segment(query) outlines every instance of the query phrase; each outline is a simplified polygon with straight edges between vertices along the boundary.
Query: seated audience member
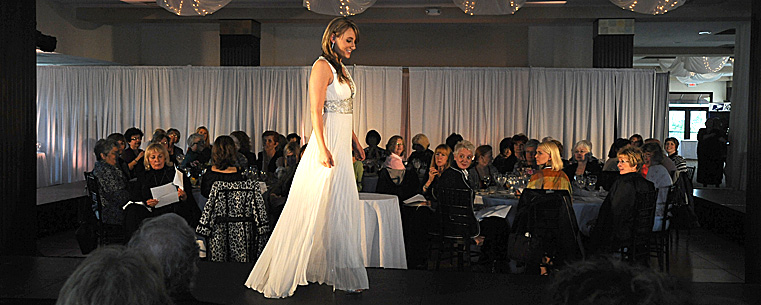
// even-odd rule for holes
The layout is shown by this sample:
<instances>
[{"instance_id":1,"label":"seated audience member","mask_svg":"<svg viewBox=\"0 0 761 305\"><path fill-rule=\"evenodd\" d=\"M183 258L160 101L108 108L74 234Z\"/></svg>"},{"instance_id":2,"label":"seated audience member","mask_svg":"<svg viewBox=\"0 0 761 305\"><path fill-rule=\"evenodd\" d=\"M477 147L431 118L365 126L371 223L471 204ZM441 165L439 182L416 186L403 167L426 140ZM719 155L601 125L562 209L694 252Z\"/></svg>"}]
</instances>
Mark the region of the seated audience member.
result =
<instances>
[{"instance_id":1,"label":"seated audience member","mask_svg":"<svg viewBox=\"0 0 761 305\"><path fill-rule=\"evenodd\" d=\"M617 138L611 146L608 155L608 159L603 167L603 170L600 174L598 178L597 185L606 190L610 190L611 187L617 178L620 176L618 166L618 152L625 147L630 146L630 140L623 138Z\"/></svg>"},{"instance_id":2,"label":"seated audience member","mask_svg":"<svg viewBox=\"0 0 761 305\"><path fill-rule=\"evenodd\" d=\"M173 163L178 165L181 164L180 158L184 158L184 152L181 148L177 146L181 138L181 135L178 129L173 128L167 129L167 135L170 140L169 142L170 156L173 156Z\"/></svg>"},{"instance_id":3,"label":"seated audience member","mask_svg":"<svg viewBox=\"0 0 761 305\"><path fill-rule=\"evenodd\" d=\"M116 167L120 169L124 175L127 180L132 179L130 169L126 161L122 158L122 154L123 154L126 148L126 144L127 142L125 138L122 134L118 133L111 133L106 139L114 141L117 143L117 163Z\"/></svg>"},{"instance_id":4,"label":"seated audience member","mask_svg":"<svg viewBox=\"0 0 761 305\"><path fill-rule=\"evenodd\" d=\"M647 193L655 191L654 184L644 178L640 172L645 163L642 152L637 146L627 146L619 151L617 155L620 176L613 184L599 211L596 221L590 232L590 247L593 252L604 253L615 251L621 247L623 243L631 237L632 217L637 200L644 200Z\"/></svg>"},{"instance_id":5,"label":"seated audience member","mask_svg":"<svg viewBox=\"0 0 761 305\"><path fill-rule=\"evenodd\" d=\"M499 145L499 155L494 159L493 164L501 174L506 174L512 172L517 161L517 157L513 153L513 143L511 138L507 137L502 140Z\"/></svg>"},{"instance_id":6,"label":"seated audience member","mask_svg":"<svg viewBox=\"0 0 761 305\"><path fill-rule=\"evenodd\" d=\"M144 204L130 204L125 211L125 228L129 237L137 229L144 219L157 216L168 213L175 213L183 217L192 225L196 225L200 216L200 211L192 196L188 196L186 192L182 189L177 189L177 197L181 201L155 208L161 202L153 196L151 189L157 187L173 183L176 173L173 167L168 165L168 153L162 144L150 144L146 150L145 155L145 173L138 178L142 190L139 198ZM189 179L185 178L183 183L186 187L190 185Z\"/></svg>"},{"instance_id":7,"label":"seated audience member","mask_svg":"<svg viewBox=\"0 0 761 305\"><path fill-rule=\"evenodd\" d=\"M253 146L252 140L245 132L241 131L235 131L230 134L234 139L237 139L237 143L239 148L238 152L244 156L248 162L246 167L250 166L254 166L257 164L256 159L256 155L252 151L252 144Z\"/></svg>"},{"instance_id":8,"label":"seated audience member","mask_svg":"<svg viewBox=\"0 0 761 305\"><path fill-rule=\"evenodd\" d=\"M277 132L269 130L270 131L265 131L262 135L262 139L264 147L262 151L258 153L257 162L257 167L262 171L274 174L277 168L276 160L282 156L282 151L277 149L278 145L279 135Z\"/></svg>"},{"instance_id":9,"label":"seated audience member","mask_svg":"<svg viewBox=\"0 0 761 305\"><path fill-rule=\"evenodd\" d=\"M480 145L475 152L475 165L468 169L469 179L472 179L478 183L479 189L484 189L496 184L496 177L499 173L496 167L492 163L493 157L491 145Z\"/></svg>"},{"instance_id":10,"label":"seated audience member","mask_svg":"<svg viewBox=\"0 0 761 305\"><path fill-rule=\"evenodd\" d=\"M566 174L562 171L563 165L557 145L552 141L539 144L536 150L536 163L541 169L531 176L527 188L536 189L542 189L565 190L572 194L571 184Z\"/></svg>"},{"instance_id":11,"label":"seated audience member","mask_svg":"<svg viewBox=\"0 0 761 305\"><path fill-rule=\"evenodd\" d=\"M128 165L133 177L135 177L136 172L136 168L139 170L143 163L144 152L140 148L142 141L143 137L143 133L139 128L132 127L125 131L124 135L127 140L128 147L124 151L121 156Z\"/></svg>"},{"instance_id":12,"label":"seated audience member","mask_svg":"<svg viewBox=\"0 0 761 305\"><path fill-rule=\"evenodd\" d=\"M498 217L486 217L477 225L478 222L474 215L471 225L469 223L469 230L472 236L478 245L483 245L481 250L484 255L479 261L492 264L498 261L504 261L506 257L507 236L509 233L509 227L506 219ZM474 195L479 182L469 178L468 169L471 165L474 155L475 148L473 144L466 140L464 140L455 145L454 156L454 163L442 172L438 182L433 190L434 195L437 201L442 195L440 190L445 188L450 189L469 190Z\"/></svg>"},{"instance_id":13,"label":"seated audience member","mask_svg":"<svg viewBox=\"0 0 761 305\"><path fill-rule=\"evenodd\" d=\"M173 152L173 151L170 146L171 139L170 138L166 133L159 132L155 132L150 142L150 144L155 144L153 143L161 144L166 149L169 154L169 165L174 166L175 155L174 157Z\"/></svg>"},{"instance_id":14,"label":"seated audience member","mask_svg":"<svg viewBox=\"0 0 761 305\"><path fill-rule=\"evenodd\" d=\"M559 272L555 274L549 289L552 298L551 304L564 305L573 305L584 304L589 305L628 304L664 304L683 305L692 304L689 289L673 277L642 266L633 266L619 260L608 258L597 259L577 262L569 265Z\"/></svg>"},{"instance_id":15,"label":"seated audience member","mask_svg":"<svg viewBox=\"0 0 761 305\"><path fill-rule=\"evenodd\" d=\"M180 216L170 213L153 218L144 222L130 240L127 248L151 255L159 263L163 270L165 287L175 305L186 304L210 304L197 300L191 293L198 270L199 251L194 230L190 228L186 221Z\"/></svg>"},{"instance_id":16,"label":"seated audience member","mask_svg":"<svg viewBox=\"0 0 761 305\"><path fill-rule=\"evenodd\" d=\"M195 132L203 137L203 141L205 142L205 146L204 147L211 149L211 145L209 131L207 127L203 126L199 126L196 130Z\"/></svg>"},{"instance_id":17,"label":"seated audience member","mask_svg":"<svg viewBox=\"0 0 761 305\"><path fill-rule=\"evenodd\" d=\"M135 304L156 305L173 304L164 285L163 272L157 261L148 253L129 249L123 246L105 246L97 249L87 256L69 277L59 292L56 304L61 305L98 305L102 304L121 305L131 305Z\"/></svg>"},{"instance_id":18,"label":"seated audience member","mask_svg":"<svg viewBox=\"0 0 761 305\"><path fill-rule=\"evenodd\" d=\"M434 152L429 149L430 144L428 138L423 134L416 134L412 139L412 147L414 151L411 153L408 159L408 168L414 170L418 176L420 182L422 183L426 177L425 176L427 169L427 164L432 157Z\"/></svg>"},{"instance_id":19,"label":"seated audience member","mask_svg":"<svg viewBox=\"0 0 761 305\"><path fill-rule=\"evenodd\" d=\"M661 165L664 166L672 178L672 181L676 179L677 168L673 161L669 158L665 158L666 154L665 151L661 150L662 153L664 154L664 158L662 158ZM649 138L644 141L644 144L653 143L659 145L657 146L661 146L660 140L653 138Z\"/></svg>"},{"instance_id":20,"label":"seated audience member","mask_svg":"<svg viewBox=\"0 0 761 305\"><path fill-rule=\"evenodd\" d=\"M269 191L269 209L270 215L273 221L273 227L281 213L289 193L294 176L302 155L303 151L300 150L298 142L289 142L286 146L284 152L284 169L283 174L271 187Z\"/></svg>"},{"instance_id":21,"label":"seated audience member","mask_svg":"<svg viewBox=\"0 0 761 305\"><path fill-rule=\"evenodd\" d=\"M230 138L233 140L235 147L235 151L236 149L235 156L236 154L234 166L242 170L247 168L249 167L249 163L248 159L241 151L241 147L238 138L231 135L230 134Z\"/></svg>"},{"instance_id":22,"label":"seated audience member","mask_svg":"<svg viewBox=\"0 0 761 305\"><path fill-rule=\"evenodd\" d=\"M587 140L583 140L576 143L573 148L573 162L567 167L563 169L568 177L572 177L580 175L593 175L598 176L602 171L602 166L598 159L593 156L591 152L592 146L591 142Z\"/></svg>"},{"instance_id":23,"label":"seated audience member","mask_svg":"<svg viewBox=\"0 0 761 305\"><path fill-rule=\"evenodd\" d=\"M224 181L228 182L237 181L244 181L245 177L241 173L241 169L234 167L237 161L236 157L238 153L232 137L228 136L219 136L214 142L212 149L211 168L204 173L201 182L201 195L205 198L209 197L214 182L219 181Z\"/></svg>"},{"instance_id":24,"label":"seated audience member","mask_svg":"<svg viewBox=\"0 0 761 305\"><path fill-rule=\"evenodd\" d=\"M643 141L643 137L639 134L633 134L629 139L629 141L632 146L638 147L642 148L640 147L644 144Z\"/></svg>"},{"instance_id":25,"label":"seated audience member","mask_svg":"<svg viewBox=\"0 0 761 305\"><path fill-rule=\"evenodd\" d=\"M445 144L441 144L436 147L434 154L430 162L429 168L427 176L428 178L422 187L422 191L427 200L432 200L433 198L431 190L435 188L441 175L441 173L451 166L451 160L449 157L451 154L451 149Z\"/></svg>"},{"instance_id":26,"label":"seated audience member","mask_svg":"<svg viewBox=\"0 0 761 305\"><path fill-rule=\"evenodd\" d=\"M523 147L524 160L519 160L515 165L515 170L520 171L518 170L525 169L536 170L540 168L537 164L535 157L537 152L537 148L540 143L537 139L529 139Z\"/></svg>"},{"instance_id":27,"label":"seated audience member","mask_svg":"<svg viewBox=\"0 0 761 305\"><path fill-rule=\"evenodd\" d=\"M463 137L459 134L455 133L453 133L449 135L445 140L446 145L449 146L452 151L454 151L454 146L455 148L456 144L462 141L463 141Z\"/></svg>"},{"instance_id":28,"label":"seated audience member","mask_svg":"<svg viewBox=\"0 0 761 305\"><path fill-rule=\"evenodd\" d=\"M517 134L512 137L513 147L513 152L517 159L517 162L524 161L525 161L525 145L528 141L529 140L527 136L523 134Z\"/></svg>"},{"instance_id":29,"label":"seated audience member","mask_svg":"<svg viewBox=\"0 0 761 305\"><path fill-rule=\"evenodd\" d=\"M202 135L195 133L190 135L187 141L188 145L188 149L182 164L181 167L183 168L187 168L190 172L196 176L200 175L203 168L205 168L211 157L210 153L208 156L205 154L206 150L206 145Z\"/></svg>"},{"instance_id":30,"label":"seated audience member","mask_svg":"<svg viewBox=\"0 0 761 305\"><path fill-rule=\"evenodd\" d=\"M664 148L669 158L674 164L678 172L682 173L686 173L688 169L687 164L684 158L678 154L679 141L675 137L670 137L665 140L664 144Z\"/></svg>"},{"instance_id":31,"label":"seated audience member","mask_svg":"<svg viewBox=\"0 0 761 305\"><path fill-rule=\"evenodd\" d=\"M390 138L386 146L386 150L391 153L385 162L383 168L379 173L379 180L375 191L379 193L398 195L400 203L418 193L419 189L419 181L416 173L413 171L406 170L402 160L402 156L405 151L404 140L400 135L396 135Z\"/></svg>"},{"instance_id":32,"label":"seated audience member","mask_svg":"<svg viewBox=\"0 0 761 305\"><path fill-rule=\"evenodd\" d=\"M550 138L549 142L550 141L553 142L558 148L561 158L563 162L563 167L565 168L569 166L570 164L570 160L568 160L564 154L564 145L558 140Z\"/></svg>"},{"instance_id":33,"label":"seated audience member","mask_svg":"<svg viewBox=\"0 0 761 305\"><path fill-rule=\"evenodd\" d=\"M114 141L110 139L101 139L96 142L94 150L96 158L93 174L98 179L98 186L101 197L101 217L103 222L107 224L120 225L124 223L123 206L130 200L130 194L127 187L127 180L121 170L117 168L118 150L118 144Z\"/></svg>"},{"instance_id":34,"label":"seated audience member","mask_svg":"<svg viewBox=\"0 0 761 305\"><path fill-rule=\"evenodd\" d=\"M357 186L358 191L362 191L362 180L364 172L364 166L361 161L357 160L358 156L356 152L352 152L352 160L355 179Z\"/></svg>"},{"instance_id":35,"label":"seated audience member","mask_svg":"<svg viewBox=\"0 0 761 305\"><path fill-rule=\"evenodd\" d=\"M298 134L294 133L291 133L286 136L286 142L290 143L291 142L295 142L299 144L299 146L301 142L301 138Z\"/></svg>"},{"instance_id":36,"label":"seated audience member","mask_svg":"<svg viewBox=\"0 0 761 305\"><path fill-rule=\"evenodd\" d=\"M384 149L378 146L381 141L381 137L379 133L375 130L371 130L367 132L365 139L368 147L364 148L365 154L365 159L362 161L364 166L364 172L367 176L367 174L376 175L381 168L383 163L388 156L388 152Z\"/></svg>"},{"instance_id":37,"label":"seated audience member","mask_svg":"<svg viewBox=\"0 0 761 305\"><path fill-rule=\"evenodd\" d=\"M644 163L641 171L643 176L649 181L653 183L658 192L656 204L655 221L653 230L657 231L661 230L661 219L663 218L669 190L673 182L671 176L664 166L661 165L662 161L666 159L663 151L658 143L645 143L642 148Z\"/></svg>"}]
</instances>

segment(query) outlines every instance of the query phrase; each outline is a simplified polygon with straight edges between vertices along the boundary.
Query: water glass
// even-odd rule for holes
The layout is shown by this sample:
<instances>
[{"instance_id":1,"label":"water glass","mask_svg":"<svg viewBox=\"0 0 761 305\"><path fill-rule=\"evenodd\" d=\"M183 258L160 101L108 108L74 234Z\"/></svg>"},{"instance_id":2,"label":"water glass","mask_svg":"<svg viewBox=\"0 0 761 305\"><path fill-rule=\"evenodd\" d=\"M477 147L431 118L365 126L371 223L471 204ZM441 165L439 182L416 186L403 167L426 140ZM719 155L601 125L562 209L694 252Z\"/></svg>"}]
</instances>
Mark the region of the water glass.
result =
<instances>
[{"instance_id":1,"label":"water glass","mask_svg":"<svg viewBox=\"0 0 761 305\"><path fill-rule=\"evenodd\" d=\"M597 180L597 176L595 175L589 175L587 178L588 190L594 190L596 186Z\"/></svg>"}]
</instances>

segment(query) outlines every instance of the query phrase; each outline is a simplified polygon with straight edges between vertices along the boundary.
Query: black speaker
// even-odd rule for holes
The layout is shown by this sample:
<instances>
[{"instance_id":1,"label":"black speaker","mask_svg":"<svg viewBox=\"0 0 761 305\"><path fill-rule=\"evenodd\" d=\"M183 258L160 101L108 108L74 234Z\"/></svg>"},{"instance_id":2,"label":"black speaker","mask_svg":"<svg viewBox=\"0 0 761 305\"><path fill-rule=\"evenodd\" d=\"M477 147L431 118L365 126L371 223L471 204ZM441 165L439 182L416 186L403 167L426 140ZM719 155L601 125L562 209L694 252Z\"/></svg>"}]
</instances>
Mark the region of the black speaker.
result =
<instances>
[{"instance_id":1,"label":"black speaker","mask_svg":"<svg viewBox=\"0 0 761 305\"><path fill-rule=\"evenodd\" d=\"M55 49L57 44L57 40L56 38L52 36L46 35L37 30L36 33L36 40L35 38L36 46L37 48L45 52L53 52Z\"/></svg>"}]
</instances>

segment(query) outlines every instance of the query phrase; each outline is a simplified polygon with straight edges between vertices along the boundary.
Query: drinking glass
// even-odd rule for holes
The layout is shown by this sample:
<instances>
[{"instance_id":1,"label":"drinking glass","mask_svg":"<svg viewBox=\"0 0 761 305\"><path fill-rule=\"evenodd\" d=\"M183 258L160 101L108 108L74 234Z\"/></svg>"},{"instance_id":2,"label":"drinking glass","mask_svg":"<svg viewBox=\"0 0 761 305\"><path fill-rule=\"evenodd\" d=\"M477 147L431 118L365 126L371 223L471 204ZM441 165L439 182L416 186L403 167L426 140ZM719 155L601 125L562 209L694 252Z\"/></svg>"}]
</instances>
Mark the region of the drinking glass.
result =
<instances>
[{"instance_id":1,"label":"drinking glass","mask_svg":"<svg viewBox=\"0 0 761 305\"><path fill-rule=\"evenodd\" d=\"M576 175L575 174L574 179L579 189L584 189L586 186L585 177L582 175Z\"/></svg>"},{"instance_id":2,"label":"drinking glass","mask_svg":"<svg viewBox=\"0 0 761 305\"><path fill-rule=\"evenodd\" d=\"M588 190L594 190L596 186L597 180L597 176L595 175L589 175L587 178Z\"/></svg>"}]
</instances>

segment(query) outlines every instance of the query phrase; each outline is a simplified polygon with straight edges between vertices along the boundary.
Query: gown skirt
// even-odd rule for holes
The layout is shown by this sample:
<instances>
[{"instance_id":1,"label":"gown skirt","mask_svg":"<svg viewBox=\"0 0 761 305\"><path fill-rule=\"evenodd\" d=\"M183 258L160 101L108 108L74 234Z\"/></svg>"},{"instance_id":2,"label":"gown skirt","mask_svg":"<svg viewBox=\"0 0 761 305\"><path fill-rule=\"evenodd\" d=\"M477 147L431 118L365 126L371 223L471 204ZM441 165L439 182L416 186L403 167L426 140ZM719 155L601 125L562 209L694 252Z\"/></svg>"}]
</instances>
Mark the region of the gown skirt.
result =
<instances>
[{"instance_id":1,"label":"gown skirt","mask_svg":"<svg viewBox=\"0 0 761 305\"><path fill-rule=\"evenodd\" d=\"M266 247L258 259L246 282L246 286L262 293L268 298L283 298L291 296L299 285L306 285L310 282L332 285L333 289L346 290L368 289L369 285L360 245L361 236L360 219L363 209L356 187L352 163L352 114L325 112L323 116L325 144L333 157L334 165L331 169L320 165L318 143L313 131L302 159L297 168L286 204Z\"/></svg>"}]
</instances>

